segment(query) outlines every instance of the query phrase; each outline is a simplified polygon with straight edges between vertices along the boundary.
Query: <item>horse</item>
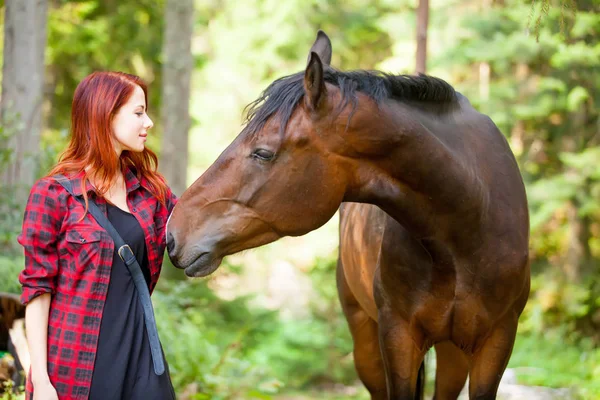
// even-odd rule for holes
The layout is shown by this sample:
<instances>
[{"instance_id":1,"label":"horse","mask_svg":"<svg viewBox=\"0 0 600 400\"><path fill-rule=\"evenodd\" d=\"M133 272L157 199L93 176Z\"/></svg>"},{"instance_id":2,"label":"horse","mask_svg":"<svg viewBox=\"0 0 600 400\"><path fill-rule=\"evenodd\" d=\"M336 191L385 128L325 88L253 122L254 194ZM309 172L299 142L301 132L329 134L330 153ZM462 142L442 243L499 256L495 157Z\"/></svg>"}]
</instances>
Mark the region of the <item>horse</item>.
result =
<instances>
[{"instance_id":1,"label":"horse","mask_svg":"<svg viewBox=\"0 0 600 400\"><path fill-rule=\"evenodd\" d=\"M525 189L519 169L508 143L491 119L475 110L468 99L443 80L429 76L390 75L379 71L341 71L331 67L332 45L327 35L320 30L309 52L305 70L273 81L256 101L250 104L242 131L207 170L183 193L167 224L167 251L174 266L185 270L187 277L203 277L215 272L225 256L272 242L282 237L303 235L325 224L340 208L339 251L337 278L339 298L353 338L355 369L373 399L411 399L423 397L423 356L434 346L437 360L434 399L456 399L469 376L469 399L494 399L513 348L519 317L526 304L530 287L529 244L529 218Z\"/></svg>"},{"instance_id":2,"label":"horse","mask_svg":"<svg viewBox=\"0 0 600 400\"><path fill-rule=\"evenodd\" d=\"M29 352L26 341L24 324L25 314L25 306L21 304L18 294L0 292L0 351L7 351L12 357L12 361L7 358L0 358L0 395L6 392L3 382L12 381L13 392L16 394L20 387L23 383L24 371L28 371L29 367Z\"/></svg>"}]
</instances>

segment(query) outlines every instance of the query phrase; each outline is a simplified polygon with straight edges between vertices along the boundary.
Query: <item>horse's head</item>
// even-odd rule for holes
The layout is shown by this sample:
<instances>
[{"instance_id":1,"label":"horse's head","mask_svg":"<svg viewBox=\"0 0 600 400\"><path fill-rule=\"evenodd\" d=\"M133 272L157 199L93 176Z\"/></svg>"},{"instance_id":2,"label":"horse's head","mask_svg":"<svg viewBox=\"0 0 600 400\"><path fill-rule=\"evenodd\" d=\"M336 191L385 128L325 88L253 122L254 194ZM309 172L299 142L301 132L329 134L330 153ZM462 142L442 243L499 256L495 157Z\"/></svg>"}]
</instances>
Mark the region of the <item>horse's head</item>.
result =
<instances>
[{"instance_id":1,"label":"horse's head","mask_svg":"<svg viewBox=\"0 0 600 400\"><path fill-rule=\"evenodd\" d=\"M325 34L320 31L311 49L305 71L276 81L250 107L247 125L204 174L183 193L169 220L167 240L169 255L175 266L185 269L188 276L204 276L214 272L224 256L272 242L284 236L299 236L319 227L331 218L342 201L349 185L350 158L341 157L339 152L331 150L349 146L342 138L348 122L347 107L340 107L340 88L325 83L324 72L331 60L331 43Z\"/></svg>"}]
</instances>

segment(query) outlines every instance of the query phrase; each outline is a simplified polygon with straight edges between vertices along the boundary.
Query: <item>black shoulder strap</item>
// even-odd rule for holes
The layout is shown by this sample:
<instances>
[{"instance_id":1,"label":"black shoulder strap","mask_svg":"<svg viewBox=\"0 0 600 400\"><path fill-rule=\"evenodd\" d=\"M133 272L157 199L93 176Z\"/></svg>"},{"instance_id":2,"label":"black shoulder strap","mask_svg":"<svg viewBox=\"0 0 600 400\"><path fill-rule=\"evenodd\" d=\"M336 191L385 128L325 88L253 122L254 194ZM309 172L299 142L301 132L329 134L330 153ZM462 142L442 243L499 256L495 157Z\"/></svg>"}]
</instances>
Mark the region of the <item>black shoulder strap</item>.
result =
<instances>
[{"instance_id":1,"label":"black shoulder strap","mask_svg":"<svg viewBox=\"0 0 600 400\"><path fill-rule=\"evenodd\" d=\"M123 240L109 220L102 212L94 201L90 200L88 203L88 210L101 227L105 229L110 235L114 242L116 252L126 265L132 277L143 308L146 330L148 335L155 373L161 376L165 370L161 348L152 305L149 292L148 287L138 262L130 247ZM53 176L67 191L85 207L85 201L82 197L74 195L71 183L67 178L62 175Z\"/></svg>"}]
</instances>

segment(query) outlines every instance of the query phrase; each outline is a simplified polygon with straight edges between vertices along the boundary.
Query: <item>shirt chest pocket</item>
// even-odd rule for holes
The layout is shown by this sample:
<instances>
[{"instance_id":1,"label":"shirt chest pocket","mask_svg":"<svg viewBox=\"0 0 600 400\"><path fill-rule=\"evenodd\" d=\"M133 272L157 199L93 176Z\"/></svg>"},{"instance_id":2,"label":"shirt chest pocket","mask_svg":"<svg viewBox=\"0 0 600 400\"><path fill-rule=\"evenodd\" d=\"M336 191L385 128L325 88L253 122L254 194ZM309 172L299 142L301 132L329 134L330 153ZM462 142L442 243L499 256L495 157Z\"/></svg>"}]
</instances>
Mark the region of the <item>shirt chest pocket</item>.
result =
<instances>
[{"instance_id":1,"label":"shirt chest pocket","mask_svg":"<svg viewBox=\"0 0 600 400\"><path fill-rule=\"evenodd\" d=\"M67 231L65 235L66 246L64 255L69 257L67 268L73 272L97 267L101 261L102 250L104 241L103 232L92 228L86 229L79 228Z\"/></svg>"}]
</instances>

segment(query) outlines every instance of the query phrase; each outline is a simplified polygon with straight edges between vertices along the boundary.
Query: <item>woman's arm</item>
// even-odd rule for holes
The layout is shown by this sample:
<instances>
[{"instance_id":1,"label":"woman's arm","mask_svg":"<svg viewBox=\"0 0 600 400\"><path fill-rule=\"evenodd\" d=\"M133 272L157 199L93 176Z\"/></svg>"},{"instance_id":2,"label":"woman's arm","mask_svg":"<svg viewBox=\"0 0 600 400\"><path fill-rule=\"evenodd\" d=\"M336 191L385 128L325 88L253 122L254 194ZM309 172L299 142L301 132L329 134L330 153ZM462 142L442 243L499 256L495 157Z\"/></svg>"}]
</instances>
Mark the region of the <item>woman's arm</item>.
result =
<instances>
[{"instance_id":1,"label":"woman's arm","mask_svg":"<svg viewBox=\"0 0 600 400\"><path fill-rule=\"evenodd\" d=\"M32 299L26 306L26 333L30 353L31 365L31 382L33 386L33 400L58 400L57 393L49 378L47 366L47 340L48 320L51 297L51 293L44 293Z\"/></svg>"},{"instance_id":2,"label":"woman's arm","mask_svg":"<svg viewBox=\"0 0 600 400\"><path fill-rule=\"evenodd\" d=\"M34 399L52 400L57 399L56 391L50 381L48 371L48 348L47 341L49 317L49 312L52 296L56 291L59 260L57 246L57 242L62 221L66 208L59 200L59 184L49 179L42 179L33 186L25 210L22 231L17 239L24 248L25 266L18 277L23 289L20 300L26 307L25 311L26 331L31 363L31 382L34 387Z\"/></svg>"},{"instance_id":3,"label":"woman's arm","mask_svg":"<svg viewBox=\"0 0 600 400\"><path fill-rule=\"evenodd\" d=\"M21 303L26 305L34 298L45 293L55 293L59 259L57 247L57 242L63 218L67 208L59 200L59 184L46 178L37 182L32 189L25 209L22 230L18 237L18 242L24 247L25 265L19 276L19 280L22 286Z\"/></svg>"},{"instance_id":4,"label":"woman's arm","mask_svg":"<svg viewBox=\"0 0 600 400\"><path fill-rule=\"evenodd\" d=\"M46 293L38 296L33 299L27 304L25 321L26 327L26 335L30 354L31 366L31 378L34 388L50 382L48 375L47 364L47 341L48 321L51 298L51 293Z\"/></svg>"}]
</instances>

